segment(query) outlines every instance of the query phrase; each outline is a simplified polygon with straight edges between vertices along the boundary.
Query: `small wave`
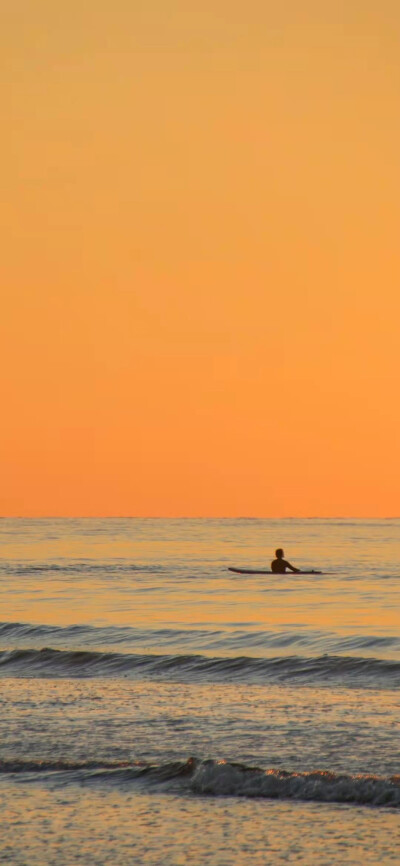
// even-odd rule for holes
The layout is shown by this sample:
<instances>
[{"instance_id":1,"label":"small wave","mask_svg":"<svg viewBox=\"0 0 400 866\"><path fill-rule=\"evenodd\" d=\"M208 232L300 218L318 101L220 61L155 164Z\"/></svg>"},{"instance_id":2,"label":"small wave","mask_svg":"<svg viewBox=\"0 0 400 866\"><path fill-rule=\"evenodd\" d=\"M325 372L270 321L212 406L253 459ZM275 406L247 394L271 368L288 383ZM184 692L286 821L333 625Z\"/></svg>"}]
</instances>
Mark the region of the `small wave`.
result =
<instances>
[{"instance_id":1,"label":"small wave","mask_svg":"<svg viewBox=\"0 0 400 866\"><path fill-rule=\"evenodd\" d=\"M202 761L192 757L185 761L177 761L159 765L151 765L144 762L104 762L30 761L18 760L0 761L0 774L12 774L17 777L30 775L35 779L48 776L61 776L60 782L85 784L94 783L121 785L140 783L153 786L162 786L164 790L182 793L190 793L217 797L222 796L277 799L289 799L327 803L341 803L382 807L400 807L400 776L383 777L363 774L351 775L329 771L291 772L279 769L265 769L222 761L208 760Z\"/></svg>"},{"instance_id":2,"label":"small wave","mask_svg":"<svg viewBox=\"0 0 400 866\"><path fill-rule=\"evenodd\" d=\"M78 770L87 770L106 769L113 770L132 766L132 762L123 762L89 761L75 762L60 760L53 761L49 760L40 761L19 759L0 759L0 774L38 773L49 772L74 772Z\"/></svg>"},{"instance_id":3,"label":"small wave","mask_svg":"<svg viewBox=\"0 0 400 866\"><path fill-rule=\"evenodd\" d=\"M44 641L50 641L63 648L74 646L78 649L89 646L97 648L123 644L127 646L158 647L175 645L204 648L215 647L232 641L232 633L221 630L199 629L188 628L184 629L164 628L152 629L129 626L95 626L80 624L61 626L15 622L0 622L0 641L9 645L23 642L30 647L36 646ZM239 642L246 638L246 632L233 632L233 641L237 633ZM250 641L252 635L248 634Z\"/></svg>"},{"instance_id":4,"label":"small wave","mask_svg":"<svg viewBox=\"0 0 400 866\"><path fill-rule=\"evenodd\" d=\"M0 573L9 575L20 576L34 576L40 574L79 575L83 574L100 573L108 577L113 574L118 575L122 573L129 573L136 572L153 574L165 571L165 567L161 565L147 565L135 563L130 563L125 560L111 562L107 561L100 562L91 560L79 560L73 561L69 560L50 563L30 562L0 562Z\"/></svg>"},{"instance_id":5,"label":"small wave","mask_svg":"<svg viewBox=\"0 0 400 866\"><path fill-rule=\"evenodd\" d=\"M400 649L400 638L392 635L354 634L344 635L324 630L306 630L300 631L290 629L279 631L232 629L176 628L143 628L132 626L94 626L83 624L60 626L14 622L0 622L0 641L8 647L15 644L38 648L43 642L64 648L73 647L80 649L87 647L112 649L112 645L158 649L165 647L186 648L190 651L224 652L245 654L254 650L261 652L282 648L297 647L312 653L349 654L364 650L377 652L392 649L396 654Z\"/></svg>"},{"instance_id":6,"label":"small wave","mask_svg":"<svg viewBox=\"0 0 400 866\"><path fill-rule=\"evenodd\" d=\"M393 688L400 686L400 662L372 658L325 655L317 657L281 656L271 658L231 657L208 657L200 655L144 654L101 652L77 650L60 650L46 647L42 649L17 649L0 651L0 674L12 676L39 677L97 677L120 676L139 678L167 679L184 682L240 681L248 683L299 681L303 684L333 682L347 686Z\"/></svg>"}]
</instances>

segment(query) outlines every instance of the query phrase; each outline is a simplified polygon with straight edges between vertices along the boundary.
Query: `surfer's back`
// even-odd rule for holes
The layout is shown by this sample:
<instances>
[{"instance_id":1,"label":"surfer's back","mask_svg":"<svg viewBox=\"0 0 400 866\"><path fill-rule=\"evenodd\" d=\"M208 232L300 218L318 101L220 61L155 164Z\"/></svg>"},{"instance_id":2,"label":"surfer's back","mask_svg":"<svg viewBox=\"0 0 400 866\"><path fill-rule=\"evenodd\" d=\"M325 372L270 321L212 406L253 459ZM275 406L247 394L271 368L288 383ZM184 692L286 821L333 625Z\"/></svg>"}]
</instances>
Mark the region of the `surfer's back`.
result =
<instances>
[{"instance_id":1,"label":"surfer's back","mask_svg":"<svg viewBox=\"0 0 400 866\"><path fill-rule=\"evenodd\" d=\"M290 564L285 560L281 558L277 558L271 562L271 572L279 574L284 574L287 568L291 568Z\"/></svg>"}]
</instances>

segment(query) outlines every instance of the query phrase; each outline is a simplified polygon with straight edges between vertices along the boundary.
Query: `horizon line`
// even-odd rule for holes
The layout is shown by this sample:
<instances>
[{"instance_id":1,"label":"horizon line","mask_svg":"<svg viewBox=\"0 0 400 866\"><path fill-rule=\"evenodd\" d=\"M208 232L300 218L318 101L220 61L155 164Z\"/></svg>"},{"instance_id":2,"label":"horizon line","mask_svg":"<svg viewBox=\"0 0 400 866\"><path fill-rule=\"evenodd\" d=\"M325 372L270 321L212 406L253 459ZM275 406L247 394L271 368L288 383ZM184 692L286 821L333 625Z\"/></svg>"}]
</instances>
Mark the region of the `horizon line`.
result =
<instances>
[{"instance_id":1,"label":"horizon line","mask_svg":"<svg viewBox=\"0 0 400 866\"><path fill-rule=\"evenodd\" d=\"M309 515L305 516L291 515L282 516L260 515L168 515L151 515L117 514L110 515L98 514L94 514L84 515L80 514L72 515L70 514L64 515L43 514L43 515L0 514L0 520L70 520L83 520L87 519L112 520L130 519L145 520L339 520L400 520L400 515L388 515L384 516L370 515L343 515L339 514L333 515Z\"/></svg>"}]
</instances>

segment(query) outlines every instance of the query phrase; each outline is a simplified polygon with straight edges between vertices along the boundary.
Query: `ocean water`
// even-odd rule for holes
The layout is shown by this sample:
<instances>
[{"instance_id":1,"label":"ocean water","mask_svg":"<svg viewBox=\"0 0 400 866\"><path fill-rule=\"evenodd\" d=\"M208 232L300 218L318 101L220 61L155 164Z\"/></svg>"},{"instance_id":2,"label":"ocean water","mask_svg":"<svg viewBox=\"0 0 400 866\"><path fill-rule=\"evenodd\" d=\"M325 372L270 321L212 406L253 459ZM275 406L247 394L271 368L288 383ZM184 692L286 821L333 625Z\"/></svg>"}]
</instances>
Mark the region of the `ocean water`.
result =
<instances>
[{"instance_id":1,"label":"ocean water","mask_svg":"<svg viewBox=\"0 0 400 866\"><path fill-rule=\"evenodd\" d=\"M258 864L399 864L400 860L400 520L116 519L0 520L0 862L25 866L88 864L147 864L223 866ZM324 570L322 575L234 575L227 567L267 568L278 545L297 567Z\"/></svg>"}]
</instances>

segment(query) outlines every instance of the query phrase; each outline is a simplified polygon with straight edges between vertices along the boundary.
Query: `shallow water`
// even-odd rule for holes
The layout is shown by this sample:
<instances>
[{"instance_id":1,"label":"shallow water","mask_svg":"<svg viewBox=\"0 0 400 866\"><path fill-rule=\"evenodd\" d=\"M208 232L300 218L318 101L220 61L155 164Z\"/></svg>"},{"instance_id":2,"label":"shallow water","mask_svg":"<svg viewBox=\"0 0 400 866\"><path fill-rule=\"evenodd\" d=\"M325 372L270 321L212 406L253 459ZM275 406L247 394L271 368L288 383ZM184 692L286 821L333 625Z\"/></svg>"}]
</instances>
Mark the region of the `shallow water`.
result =
<instances>
[{"instance_id":1,"label":"shallow water","mask_svg":"<svg viewBox=\"0 0 400 866\"><path fill-rule=\"evenodd\" d=\"M41 866L46 863L68 866L73 863L124 866L129 863L148 866L179 866L189 864L216 866L250 863L254 865L302 863L308 866L330 866L339 862L354 866L362 864L398 864L398 814L357 807L265 800L246 800L235 798L180 797L173 794L151 794L69 788L63 791L40 788L13 789L13 803L4 803L5 830L2 839L3 861L21 866ZM0 810L5 798L0 787Z\"/></svg>"},{"instance_id":2,"label":"shallow water","mask_svg":"<svg viewBox=\"0 0 400 866\"><path fill-rule=\"evenodd\" d=\"M400 520L10 520L0 520L0 736L0 801L3 819L0 852L6 863L183 863L226 864L299 862L308 863L398 863L400 800ZM324 570L324 575L242 576L229 573L228 566L266 568L276 546L284 546L287 557L299 567Z\"/></svg>"}]
</instances>

